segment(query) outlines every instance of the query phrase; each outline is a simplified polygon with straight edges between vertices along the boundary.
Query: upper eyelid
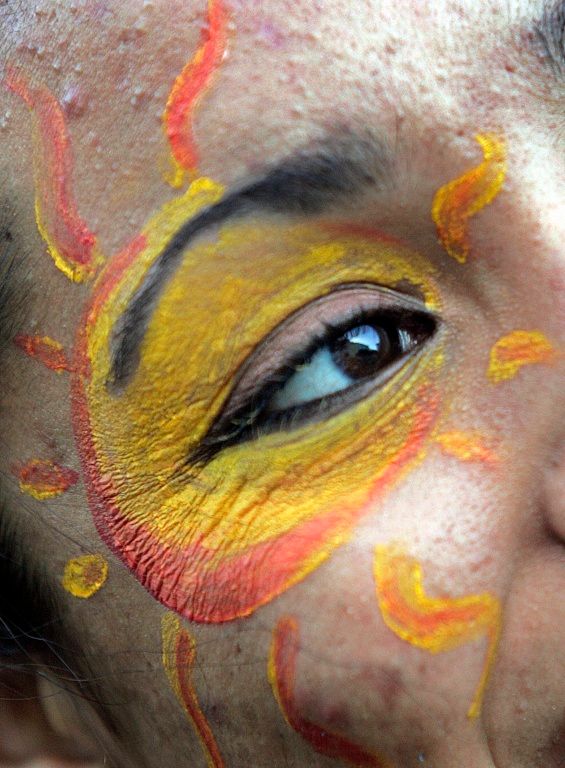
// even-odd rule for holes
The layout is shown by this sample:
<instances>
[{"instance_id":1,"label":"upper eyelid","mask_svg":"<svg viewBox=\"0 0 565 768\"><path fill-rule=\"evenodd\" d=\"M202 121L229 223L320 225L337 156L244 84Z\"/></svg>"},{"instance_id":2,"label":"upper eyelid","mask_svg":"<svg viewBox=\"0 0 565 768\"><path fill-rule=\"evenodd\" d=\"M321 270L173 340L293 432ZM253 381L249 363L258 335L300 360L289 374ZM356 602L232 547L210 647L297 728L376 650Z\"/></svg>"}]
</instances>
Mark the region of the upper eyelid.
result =
<instances>
[{"instance_id":1,"label":"upper eyelid","mask_svg":"<svg viewBox=\"0 0 565 768\"><path fill-rule=\"evenodd\" d=\"M308 313L326 311L330 326L334 327L335 313L339 306L338 301L342 297L344 304L358 298L358 303L344 310L341 318L344 322L359 316L363 310L369 312L394 308L408 311L424 313L437 319L435 314L421 300L390 288L371 283L348 283L339 285L291 314L262 340L247 358L235 377L231 392L245 388L247 378L253 386L248 387L249 396L257 389L255 385L257 379L266 378L276 374L278 370L283 370L284 364L264 369L254 367L250 376L249 371L253 362L260 357L263 350L268 349L274 358L277 353L277 347L273 348L273 340L277 339L282 350L292 345L298 350L294 356L287 356L286 364L290 365L321 339L328 326L324 321L324 317L319 314L317 318L319 332L315 335L310 331L303 333L303 344L299 334L293 336L291 331L303 321ZM369 306L369 301L362 305L360 301L361 297L374 300L378 297L380 305ZM226 404L229 410L230 395Z\"/></svg>"}]
</instances>

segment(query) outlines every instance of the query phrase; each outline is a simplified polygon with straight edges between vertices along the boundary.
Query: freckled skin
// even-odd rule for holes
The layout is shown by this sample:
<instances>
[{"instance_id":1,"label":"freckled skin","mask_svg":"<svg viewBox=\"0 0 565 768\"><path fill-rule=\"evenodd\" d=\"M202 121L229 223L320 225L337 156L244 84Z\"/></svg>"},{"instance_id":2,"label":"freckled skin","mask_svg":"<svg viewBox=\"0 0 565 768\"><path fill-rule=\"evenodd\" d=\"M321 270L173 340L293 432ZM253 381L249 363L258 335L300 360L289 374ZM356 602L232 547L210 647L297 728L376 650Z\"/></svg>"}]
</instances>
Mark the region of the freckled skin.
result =
<instances>
[{"instance_id":1,"label":"freckled skin","mask_svg":"<svg viewBox=\"0 0 565 768\"><path fill-rule=\"evenodd\" d=\"M564 360L524 366L515 378L493 387L486 374L493 342L517 329L537 329L559 350L565 343L563 198L565 189L562 137L554 128L563 96L526 44L505 2L419 3L269 0L260 4L233 0L230 53L192 123L202 174L227 187L319 138L329 126L377 134L398 153L394 179L386 189L367 191L323 217L326 222L376 228L423 255L433 268L440 295L445 366L438 377L441 409L426 454L356 523L350 536L325 563L250 615L219 626L190 625L199 651L192 682L226 765L329 768L340 763L318 752L285 723L265 676L271 635L283 615L296 616L302 630L294 693L299 717L399 766L541 768L562 762L565 637L563 545ZM145 248L136 238L152 215L178 194L162 181L171 155L162 126L163 109L174 80L197 49L207 11L202 1L57 3L46 0L36 14L26 7L17 19L7 5L0 7L0 64L15 61L64 102L74 92L85 94L80 107L65 110L74 156L73 192L79 217L87 223L104 255ZM106 586L90 602L64 594L64 621L91 662L84 674L104 682L103 698L126 703L110 711L119 728L98 734L122 767L198 766L203 752L161 664L161 606L104 547L92 520L84 482L46 503L22 496L16 477L6 482L12 512L29 547L59 591L63 565L78 554L73 536L91 552L103 551L112 565ZM378 609L372 567L375 546L408 539L412 556L425 565L426 594L448 598L489 593L500 598L503 632L479 719L466 717L485 659L484 638L432 656L391 633ZM10 113L1 135L0 180L19 211L15 226L27 258L29 323L18 331L54 338L71 351L93 286L71 284L47 255L34 221L33 150L28 110L12 93L0 92L0 116ZM56 376L12 346L2 392L0 465L5 478L14 464L31 456L57 456L65 466L79 466L69 404L69 376ZM497 198L469 221L471 252L465 266L446 255L430 212L436 190L477 164L476 133L503 131L508 149L506 181ZM456 431L496 438L498 465L459 459L434 442L435 436ZM227 272L211 260L198 273L213 295ZM145 482L122 488L133 510L150 495L151 474ZM295 218L274 223L258 217L250 223L255 229L304 224ZM346 482L354 488L358 470L352 461ZM178 332L195 334L188 317ZM198 376L210 374L204 358Z\"/></svg>"}]
</instances>

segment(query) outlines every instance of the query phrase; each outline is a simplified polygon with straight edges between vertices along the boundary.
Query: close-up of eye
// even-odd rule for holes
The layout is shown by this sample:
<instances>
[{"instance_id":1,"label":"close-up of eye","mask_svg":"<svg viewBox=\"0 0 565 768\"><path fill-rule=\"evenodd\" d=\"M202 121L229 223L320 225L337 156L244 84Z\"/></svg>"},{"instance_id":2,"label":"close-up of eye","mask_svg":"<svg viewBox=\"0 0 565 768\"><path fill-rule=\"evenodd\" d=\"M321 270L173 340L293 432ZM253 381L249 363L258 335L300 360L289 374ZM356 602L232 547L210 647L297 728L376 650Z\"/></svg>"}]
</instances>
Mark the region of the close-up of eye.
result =
<instances>
[{"instance_id":1,"label":"close-up of eye","mask_svg":"<svg viewBox=\"0 0 565 768\"><path fill-rule=\"evenodd\" d=\"M420 302L382 287L366 285L346 285L300 309L270 333L247 358L225 406L191 460L209 459L221 449L277 431L290 431L307 424L330 418L377 391L423 348L436 332L439 322Z\"/></svg>"}]
</instances>

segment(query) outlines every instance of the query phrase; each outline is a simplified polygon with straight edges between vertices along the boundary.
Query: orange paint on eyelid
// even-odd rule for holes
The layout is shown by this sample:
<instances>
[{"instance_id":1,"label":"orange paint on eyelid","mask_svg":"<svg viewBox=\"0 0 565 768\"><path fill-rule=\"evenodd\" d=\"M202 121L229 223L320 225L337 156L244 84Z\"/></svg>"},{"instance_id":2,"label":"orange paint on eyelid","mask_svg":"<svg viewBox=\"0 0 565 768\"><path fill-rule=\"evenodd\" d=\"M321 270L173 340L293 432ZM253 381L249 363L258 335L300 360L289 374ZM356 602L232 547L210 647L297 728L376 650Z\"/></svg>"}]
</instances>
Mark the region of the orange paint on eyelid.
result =
<instances>
[{"instance_id":1,"label":"orange paint on eyelid","mask_svg":"<svg viewBox=\"0 0 565 768\"><path fill-rule=\"evenodd\" d=\"M272 434L226 449L203 467L190 467L187 458L227 397L238 370L252 349L292 311L317 298L338 282L371 280L391 287L406 279L419 284L432 311L439 305L426 260L398 244L301 225L286 227L237 225L224 227L213 241L204 240L190 247L160 296L145 332L138 370L121 393L108 391L112 362L109 339L124 310L167 241L185 220L223 193L203 179L182 198L171 203L147 227L135 249L109 265L100 280L78 336L72 381L74 426L96 526L107 544L124 560L144 586L170 609L199 622L221 622L248 615L309 574L350 536L354 525L413 464L421 459L440 405L435 384L442 358L441 346L355 408L324 422L289 433ZM186 333L192 327L202 328L202 334ZM356 478L349 468L354 455Z\"/></svg>"},{"instance_id":2,"label":"orange paint on eyelid","mask_svg":"<svg viewBox=\"0 0 565 768\"><path fill-rule=\"evenodd\" d=\"M506 149L504 139L494 134L480 134L475 137L483 150L484 158L483 162L439 189L435 196L432 207L432 217L437 228L439 239L449 255L461 263L465 263L470 253L469 220L494 200L502 188L506 173Z\"/></svg>"},{"instance_id":3,"label":"orange paint on eyelid","mask_svg":"<svg viewBox=\"0 0 565 768\"><path fill-rule=\"evenodd\" d=\"M468 712L469 718L476 718L480 713L482 700L495 657L500 634L501 618L500 601L493 595L486 593L456 598L436 598L426 595L423 584L422 566L399 546L394 544L376 546L374 562L374 573L380 610L386 625L398 636L412 645L432 653L447 651L486 635L488 639L488 651L480 681Z\"/></svg>"},{"instance_id":4,"label":"orange paint on eyelid","mask_svg":"<svg viewBox=\"0 0 565 768\"><path fill-rule=\"evenodd\" d=\"M201 44L196 54L177 77L168 98L163 118L166 133L170 145L175 172L170 180L172 187L181 188L186 171L195 173L198 163L198 156L193 133L193 124L194 112L199 100L210 84L214 74L220 66L225 54L227 45L227 33L226 28L229 16L222 0L208 0L208 28L202 32Z\"/></svg>"},{"instance_id":5,"label":"orange paint on eyelid","mask_svg":"<svg viewBox=\"0 0 565 768\"><path fill-rule=\"evenodd\" d=\"M78 472L48 460L33 459L23 465L13 467L13 473L18 479L21 491L39 500L46 500L62 494L78 482L79 478Z\"/></svg>"},{"instance_id":6,"label":"orange paint on eyelid","mask_svg":"<svg viewBox=\"0 0 565 768\"><path fill-rule=\"evenodd\" d=\"M58 342L46 336L42 336L22 334L19 334L14 337L14 344L23 351L30 357L42 363L45 367L58 373L70 370L70 363L64 350L62 345Z\"/></svg>"},{"instance_id":7,"label":"orange paint on eyelid","mask_svg":"<svg viewBox=\"0 0 565 768\"><path fill-rule=\"evenodd\" d=\"M196 659L196 645L195 641L188 631L182 627L177 616L170 614L164 614L162 621L162 653L163 665L170 684L187 717L192 724L197 734L206 758L208 768L223 768L224 762L209 724L206 719L199 704L192 680L192 672Z\"/></svg>"},{"instance_id":8,"label":"orange paint on eyelid","mask_svg":"<svg viewBox=\"0 0 565 768\"><path fill-rule=\"evenodd\" d=\"M444 453L466 462L477 462L492 466L499 464L499 457L494 449L488 443L484 437L478 433L457 430L441 433L435 438Z\"/></svg>"},{"instance_id":9,"label":"orange paint on eyelid","mask_svg":"<svg viewBox=\"0 0 565 768\"><path fill-rule=\"evenodd\" d=\"M487 374L489 381L496 384L514 378L524 366L538 364L550 364L556 361L560 355L544 334L538 331L515 330L499 339L491 349L489 364Z\"/></svg>"},{"instance_id":10,"label":"orange paint on eyelid","mask_svg":"<svg viewBox=\"0 0 565 768\"><path fill-rule=\"evenodd\" d=\"M70 560L66 563L62 583L64 589L70 594L75 597L83 599L88 599L98 592L104 585L107 579L108 573L108 564L106 560L102 555L94 554L87 554Z\"/></svg>"},{"instance_id":11,"label":"orange paint on eyelid","mask_svg":"<svg viewBox=\"0 0 565 768\"><path fill-rule=\"evenodd\" d=\"M26 75L13 68L9 68L3 84L22 99L30 110L34 119L34 158L36 197L35 206L37 226L57 267L72 281L81 282L92 276L101 260L96 248L96 239L76 210L71 186L72 164L70 141L62 108L50 91L45 86L32 86Z\"/></svg>"},{"instance_id":12,"label":"orange paint on eyelid","mask_svg":"<svg viewBox=\"0 0 565 768\"><path fill-rule=\"evenodd\" d=\"M391 768L390 764L340 735L331 732L303 718L296 707L294 694L297 659L300 648L299 628L296 619L284 616L278 623L273 634L268 667L268 677L278 704L287 723L320 754L341 760L356 768Z\"/></svg>"}]
</instances>

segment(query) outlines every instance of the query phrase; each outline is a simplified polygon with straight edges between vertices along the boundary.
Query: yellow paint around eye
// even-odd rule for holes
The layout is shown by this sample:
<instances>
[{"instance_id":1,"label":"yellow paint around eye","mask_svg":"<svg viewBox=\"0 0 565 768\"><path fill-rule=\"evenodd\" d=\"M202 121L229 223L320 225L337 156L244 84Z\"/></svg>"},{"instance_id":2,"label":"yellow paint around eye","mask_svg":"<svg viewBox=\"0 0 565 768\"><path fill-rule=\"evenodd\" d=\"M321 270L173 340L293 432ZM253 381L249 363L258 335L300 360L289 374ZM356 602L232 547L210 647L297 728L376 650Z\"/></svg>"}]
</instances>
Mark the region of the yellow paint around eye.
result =
<instances>
[{"instance_id":1,"label":"yellow paint around eye","mask_svg":"<svg viewBox=\"0 0 565 768\"><path fill-rule=\"evenodd\" d=\"M483 162L466 172L461 176L440 188L435 196L432 207L432 217L437 229L440 240L448 254L461 263L465 263L469 255L470 245L468 229L469 220L494 200L502 188L506 173L506 148L504 139L492 133L477 135L476 139L483 151L484 157Z\"/></svg>"},{"instance_id":2,"label":"yellow paint around eye","mask_svg":"<svg viewBox=\"0 0 565 768\"><path fill-rule=\"evenodd\" d=\"M188 216L187 208L202 195L174 202L147 227L139 255L113 283L104 278L81 335L85 358L73 380L82 400L75 407L75 432L83 445L82 457L88 484L96 497L97 525L145 585L171 609L199 621L222 621L246 615L310 573L350 536L354 523L405 472L421 458L438 409L437 379L444 355L438 341L373 394L331 418L286 432L271 433L225 449L204 465L190 466L188 459L220 411L249 353L293 312L346 283L372 283L390 288L411 283L432 312L440 308L433 267L424 257L380 234L302 224L237 222L221 228L216 235L195 240L165 285L153 309L141 347L139 366L122 393L109 391L112 330L170 236ZM203 192L210 197L219 193L213 186Z\"/></svg>"},{"instance_id":3,"label":"yellow paint around eye","mask_svg":"<svg viewBox=\"0 0 565 768\"><path fill-rule=\"evenodd\" d=\"M442 597L437 599L426 594L423 583L423 573L421 565L398 545L380 545L375 549L374 570L379 606L385 623L399 637L412 645L432 653L447 651L486 635L489 643L486 661L473 701L468 711L468 716L473 719L479 715L484 692L495 657L500 634L501 614L500 601L493 594L485 593L455 598Z\"/></svg>"},{"instance_id":4,"label":"yellow paint around eye","mask_svg":"<svg viewBox=\"0 0 565 768\"><path fill-rule=\"evenodd\" d=\"M62 581L62 585L67 592L75 597L85 599L91 597L101 589L107 580L108 572L108 564L106 560L102 555L94 554L90 554L71 559L66 564Z\"/></svg>"},{"instance_id":5,"label":"yellow paint around eye","mask_svg":"<svg viewBox=\"0 0 565 768\"><path fill-rule=\"evenodd\" d=\"M491 350L487 374L489 381L496 384L514 378L524 366L538 364L550 364L556 361L559 353L543 333L539 331L515 330L499 339Z\"/></svg>"}]
</instances>

